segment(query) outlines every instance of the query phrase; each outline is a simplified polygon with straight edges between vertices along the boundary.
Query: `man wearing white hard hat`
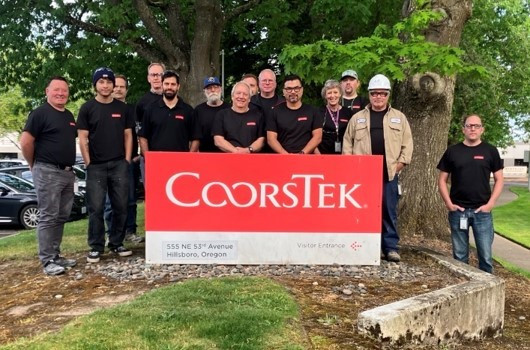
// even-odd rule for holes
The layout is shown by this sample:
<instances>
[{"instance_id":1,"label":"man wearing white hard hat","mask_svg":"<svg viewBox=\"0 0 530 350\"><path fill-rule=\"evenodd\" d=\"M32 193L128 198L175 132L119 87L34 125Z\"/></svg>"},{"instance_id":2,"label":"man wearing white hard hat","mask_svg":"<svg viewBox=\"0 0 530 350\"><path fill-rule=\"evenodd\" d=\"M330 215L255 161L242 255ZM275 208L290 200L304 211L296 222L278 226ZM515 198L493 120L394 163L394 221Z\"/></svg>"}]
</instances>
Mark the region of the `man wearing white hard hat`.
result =
<instances>
[{"instance_id":1,"label":"man wearing white hard hat","mask_svg":"<svg viewBox=\"0 0 530 350\"><path fill-rule=\"evenodd\" d=\"M401 112L391 107L389 102L391 87L389 79L381 74L377 74L370 81L368 86L370 103L367 108L354 115L348 124L343 141L343 154L368 155L383 155L383 162L382 245L381 249L384 256L388 261L399 262L400 258L398 251L399 237L397 227L398 181L398 175L403 168L412 161L413 142L411 130L405 115Z\"/></svg>"}]
</instances>

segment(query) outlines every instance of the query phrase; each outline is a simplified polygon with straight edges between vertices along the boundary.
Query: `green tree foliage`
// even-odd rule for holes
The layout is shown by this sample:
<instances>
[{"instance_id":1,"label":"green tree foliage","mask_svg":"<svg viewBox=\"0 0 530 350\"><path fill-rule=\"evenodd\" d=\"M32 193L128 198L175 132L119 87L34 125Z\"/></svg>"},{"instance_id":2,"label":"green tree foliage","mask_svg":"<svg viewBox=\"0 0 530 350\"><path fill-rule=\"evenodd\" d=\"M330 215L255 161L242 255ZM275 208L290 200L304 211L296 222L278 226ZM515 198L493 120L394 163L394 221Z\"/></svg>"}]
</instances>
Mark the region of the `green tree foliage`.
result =
<instances>
[{"instance_id":1,"label":"green tree foliage","mask_svg":"<svg viewBox=\"0 0 530 350\"><path fill-rule=\"evenodd\" d=\"M29 108L29 101L23 97L22 92L19 86L13 86L6 91L0 94L0 135L3 135L8 132L14 131L19 133L23 129Z\"/></svg>"},{"instance_id":2,"label":"green tree foliage","mask_svg":"<svg viewBox=\"0 0 530 350\"><path fill-rule=\"evenodd\" d=\"M461 47L465 48L464 62L482 65L488 72L479 79L462 74L457 78L452 122L449 140L450 145L462 140L461 123L463 115L478 113L486 126L484 138L499 146L504 146L513 142L514 128L526 132L526 137L530 131L530 65L528 61L530 54L530 4L525 0L476 0L474 3L473 16L464 29Z\"/></svg>"}]
</instances>

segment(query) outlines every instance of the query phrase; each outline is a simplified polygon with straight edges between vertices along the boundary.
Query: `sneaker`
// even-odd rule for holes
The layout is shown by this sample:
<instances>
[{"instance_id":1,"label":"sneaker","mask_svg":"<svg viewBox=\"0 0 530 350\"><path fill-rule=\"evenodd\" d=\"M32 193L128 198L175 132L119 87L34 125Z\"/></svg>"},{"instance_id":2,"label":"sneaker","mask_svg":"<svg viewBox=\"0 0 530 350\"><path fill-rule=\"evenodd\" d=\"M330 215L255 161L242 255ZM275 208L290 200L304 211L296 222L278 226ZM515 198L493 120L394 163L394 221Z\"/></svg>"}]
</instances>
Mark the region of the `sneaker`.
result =
<instances>
[{"instance_id":1,"label":"sneaker","mask_svg":"<svg viewBox=\"0 0 530 350\"><path fill-rule=\"evenodd\" d=\"M136 234L137 233L127 233L124 240L129 242L136 243L140 243L145 242L145 238Z\"/></svg>"},{"instance_id":2,"label":"sneaker","mask_svg":"<svg viewBox=\"0 0 530 350\"><path fill-rule=\"evenodd\" d=\"M395 251L389 251L386 255L386 257L387 261L392 262L400 262L400 255Z\"/></svg>"},{"instance_id":3,"label":"sneaker","mask_svg":"<svg viewBox=\"0 0 530 350\"><path fill-rule=\"evenodd\" d=\"M65 268L71 268L76 266L77 262L75 259L68 259L61 256L57 256L53 261L57 264Z\"/></svg>"},{"instance_id":4,"label":"sneaker","mask_svg":"<svg viewBox=\"0 0 530 350\"><path fill-rule=\"evenodd\" d=\"M128 249L123 246L119 246L119 247L109 249L112 251L110 252L112 252L120 256L120 257L124 257L132 255L132 251Z\"/></svg>"},{"instance_id":5,"label":"sneaker","mask_svg":"<svg viewBox=\"0 0 530 350\"><path fill-rule=\"evenodd\" d=\"M56 263L52 260L45 265L43 270L45 274L52 276L63 274L65 272L65 268Z\"/></svg>"},{"instance_id":6,"label":"sneaker","mask_svg":"<svg viewBox=\"0 0 530 350\"><path fill-rule=\"evenodd\" d=\"M89 252L87 256L87 262L92 263L97 263L100 261L101 253L98 251L93 250Z\"/></svg>"}]
</instances>

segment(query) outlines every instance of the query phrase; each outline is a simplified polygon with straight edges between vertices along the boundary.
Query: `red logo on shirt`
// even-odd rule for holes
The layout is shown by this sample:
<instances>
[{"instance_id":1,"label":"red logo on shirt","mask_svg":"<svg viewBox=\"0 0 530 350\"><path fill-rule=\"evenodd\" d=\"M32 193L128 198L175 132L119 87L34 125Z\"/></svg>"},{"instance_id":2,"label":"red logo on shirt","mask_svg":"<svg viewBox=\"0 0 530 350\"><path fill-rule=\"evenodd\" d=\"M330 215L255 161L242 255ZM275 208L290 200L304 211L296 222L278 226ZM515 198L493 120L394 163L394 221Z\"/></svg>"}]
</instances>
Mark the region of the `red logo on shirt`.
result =
<instances>
[{"instance_id":1,"label":"red logo on shirt","mask_svg":"<svg viewBox=\"0 0 530 350\"><path fill-rule=\"evenodd\" d=\"M77 125L73 122L70 122L69 125L71 126L75 126Z\"/></svg>"},{"instance_id":2,"label":"red logo on shirt","mask_svg":"<svg viewBox=\"0 0 530 350\"><path fill-rule=\"evenodd\" d=\"M484 156L478 155L477 155L473 157L475 158L473 159L483 160L484 158Z\"/></svg>"},{"instance_id":3,"label":"red logo on shirt","mask_svg":"<svg viewBox=\"0 0 530 350\"><path fill-rule=\"evenodd\" d=\"M177 119L184 120L184 116L180 115L176 115L175 118Z\"/></svg>"},{"instance_id":4,"label":"red logo on shirt","mask_svg":"<svg viewBox=\"0 0 530 350\"><path fill-rule=\"evenodd\" d=\"M359 105L352 105L352 108L358 109L362 107Z\"/></svg>"},{"instance_id":5,"label":"red logo on shirt","mask_svg":"<svg viewBox=\"0 0 530 350\"><path fill-rule=\"evenodd\" d=\"M340 119L341 122L348 122L348 120L346 119Z\"/></svg>"},{"instance_id":6,"label":"red logo on shirt","mask_svg":"<svg viewBox=\"0 0 530 350\"><path fill-rule=\"evenodd\" d=\"M298 121L305 121L309 118L305 117L300 117L299 116Z\"/></svg>"},{"instance_id":7,"label":"red logo on shirt","mask_svg":"<svg viewBox=\"0 0 530 350\"><path fill-rule=\"evenodd\" d=\"M121 114L118 113L114 114L114 112L111 116L113 117L111 118L121 118Z\"/></svg>"},{"instance_id":8,"label":"red logo on shirt","mask_svg":"<svg viewBox=\"0 0 530 350\"><path fill-rule=\"evenodd\" d=\"M247 122L247 124L245 125L250 126L255 126L256 124L256 122Z\"/></svg>"}]
</instances>

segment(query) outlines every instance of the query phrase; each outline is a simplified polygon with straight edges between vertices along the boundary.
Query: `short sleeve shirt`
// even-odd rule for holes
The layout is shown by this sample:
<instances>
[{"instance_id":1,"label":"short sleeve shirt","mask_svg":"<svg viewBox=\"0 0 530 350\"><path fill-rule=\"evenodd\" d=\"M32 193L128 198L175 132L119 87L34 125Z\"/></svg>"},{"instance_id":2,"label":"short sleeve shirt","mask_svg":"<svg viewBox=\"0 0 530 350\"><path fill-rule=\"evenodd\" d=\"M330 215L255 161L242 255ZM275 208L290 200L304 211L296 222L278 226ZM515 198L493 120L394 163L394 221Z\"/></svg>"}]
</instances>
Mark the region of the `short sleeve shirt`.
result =
<instances>
[{"instance_id":1,"label":"short sleeve shirt","mask_svg":"<svg viewBox=\"0 0 530 350\"><path fill-rule=\"evenodd\" d=\"M214 107L207 104L206 102L199 105L194 109L193 120L193 131L192 140L200 140L199 149L200 152L217 152L221 151L214 144L212 133L212 128L216 114L223 109L230 108L229 104L224 102L219 106Z\"/></svg>"},{"instance_id":2,"label":"short sleeve shirt","mask_svg":"<svg viewBox=\"0 0 530 350\"><path fill-rule=\"evenodd\" d=\"M75 141L77 133L76 123L72 114L69 110L59 111L47 102L31 112L24 128L24 131L29 132L35 139L35 160L39 162L51 163L56 165L69 166L75 164L76 148Z\"/></svg>"},{"instance_id":3,"label":"short sleeve shirt","mask_svg":"<svg viewBox=\"0 0 530 350\"><path fill-rule=\"evenodd\" d=\"M322 128L323 122L323 116L312 106L303 104L300 108L293 110L287 107L286 103L282 103L275 107L267 120L266 127L267 131L277 132L278 136L278 141L287 152L292 153L298 153L304 148L311 139L313 130Z\"/></svg>"},{"instance_id":4,"label":"short sleeve shirt","mask_svg":"<svg viewBox=\"0 0 530 350\"><path fill-rule=\"evenodd\" d=\"M105 104L92 99L81 106L78 117L77 124L79 130L88 130L90 162L95 164L102 163L113 160L125 159L125 142L124 131L127 129L132 129L135 125L133 116L129 107L123 102L113 99L111 103Z\"/></svg>"},{"instance_id":5,"label":"short sleeve shirt","mask_svg":"<svg viewBox=\"0 0 530 350\"><path fill-rule=\"evenodd\" d=\"M265 136L264 118L262 112L257 109L251 109L244 113L238 113L229 108L221 111L216 115L212 131L213 136L217 135L222 136L235 147L248 147L259 138Z\"/></svg>"}]
</instances>

